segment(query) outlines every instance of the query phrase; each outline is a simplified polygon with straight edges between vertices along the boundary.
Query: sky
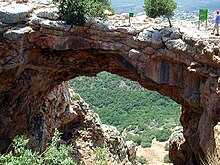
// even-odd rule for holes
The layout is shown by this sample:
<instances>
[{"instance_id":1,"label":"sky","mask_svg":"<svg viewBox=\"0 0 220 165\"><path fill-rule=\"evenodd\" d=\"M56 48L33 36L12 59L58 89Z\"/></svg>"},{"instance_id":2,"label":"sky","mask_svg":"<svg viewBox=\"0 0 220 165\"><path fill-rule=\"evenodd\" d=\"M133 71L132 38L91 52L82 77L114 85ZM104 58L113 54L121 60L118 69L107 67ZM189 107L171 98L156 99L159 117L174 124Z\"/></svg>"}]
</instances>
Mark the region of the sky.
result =
<instances>
[{"instance_id":1,"label":"sky","mask_svg":"<svg viewBox=\"0 0 220 165\"><path fill-rule=\"evenodd\" d=\"M198 10L201 8L205 8L211 10L220 10L220 0L173 0L178 3L178 10L189 12L193 11ZM120 14L126 12L130 12L139 13L143 12L143 8L144 0L111 0L112 4L112 7L115 9L116 13Z\"/></svg>"}]
</instances>

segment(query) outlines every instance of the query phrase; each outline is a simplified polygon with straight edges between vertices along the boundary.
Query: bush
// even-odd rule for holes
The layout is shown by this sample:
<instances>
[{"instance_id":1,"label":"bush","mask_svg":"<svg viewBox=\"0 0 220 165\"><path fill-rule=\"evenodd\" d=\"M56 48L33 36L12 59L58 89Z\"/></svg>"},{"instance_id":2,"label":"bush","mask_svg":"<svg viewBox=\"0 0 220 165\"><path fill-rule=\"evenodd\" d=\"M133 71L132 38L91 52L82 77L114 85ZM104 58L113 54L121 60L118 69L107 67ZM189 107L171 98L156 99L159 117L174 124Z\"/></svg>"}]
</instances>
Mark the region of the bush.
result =
<instances>
[{"instance_id":1,"label":"bush","mask_svg":"<svg viewBox=\"0 0 220 165\"><path fill-rule=\"evenodd\" d=\"M138 162L142 164L148 164L148 162L144 156L139 156L141 157L137 157Z\"/></svg>"},{"instance_id":2,"label":"bush","mask_svg":"<svg viewBox=\"0 0 220 165\"><path fill-rule=\"evenodd\" d=\"M163 130L159 131L156 131L156 138L159 142L163 142L168 140L172 132L169 130Z\"/></svg>"},{"instance_id":3,"label":"bush","mask_svg":"<svg viewBox=\"0 0 220 165\"><path fill-rule=\"evenodd\" d=\"M165 151L169 151L169 144L167 142L164 147Z\"/></svg>"},{"instance_id":4,"label":"bush","mask_svg":"<svg viewBox=\"0 0 220 165\"><path fill-rule=\"evenodd\" d=\"M75 94L72 96L72 100L76 101L79 100L80 100L80 98L79 94Z\"/></svg>"},{"instance_id":5,"label":"bush","mask_svg":"<svg viewBox=\"0 0 220 165\"><path fill-rule=\"evenodd\" d=\"M171 162L168 155L166 154L164 157L164 163L171 163Z\"/></svg>"},{"instance_id":6,"label":"bush","mask_svg":"<svg viewBox=\"0 0 220 165\"><path fill-rule=\"evenodd\" d=\"M168 18L168 20L171 28L171 25L172 27L170 20L170 19L174 14L174 10L176 9L177 5L174 1L175 0L145 0L144 4L144 8L147 16L154 18L161 16Z\"/></svg>"},{"instance_id":7,"label":"bush","mask_svg":"<svg viewBox=\"0 0 220 165\"><path fill-rule=\"evenodd\" d=\"M48 150L43 154L43 158L42 161L44 165L48 164L71 165L75 165L75 164L71 158L70 159L69 155L72 150L72 146L71 145L65 146L67 145L61 144L58 148L57 143L60 139L61 140L60 136L61 134L56 130L53 137L52 136L52 141L49 145Z\"/></svg>"},{"instance_id":8,"label":"bush","mask_svg":"<svg viewBox=\"0 0 220 165\"><path fill-rule=\"evenodd\" d=\"M61 145L57 148L57 143L60 139L60 133L56 130L53 137L52 136L52 141L48 146L44 153L40 154L36 152L32 152L31 150L26 148L28 141L28 139L24 136L18 136L14 138L12 146L13 149L7 153L0 156L0 164L11 165L28 165L32 164L33 165L46 165L51 164L58 165L76 165L73 160L69 157L69 153L71 152L72 148L72 146Z\"/></svg>"},{"instance_id":9,"label":"bush","mask_svg":"<svg viewBox=\"0 0 220 165\"><path fill-rule=\"evenodd\" d=\"M0 158L0 164L8 164L17 165L21 164L23 165L27 165L31 163L34 165L37 165L40 160L37 153L35 152L32 153L30 150L25 148L27 143L28 143L28 139L24 136L19 136L21 137L16 136L18 137L15 137L12 144L14 150L6 154L1 155Z\"/></svg>"},{"instance_id":10,"label":"bush","mask_svg":"<svg viewBox=\"0 0 220 165\"><path fill-rule=\"evenodd\" d=\"M145 148L150 147L151 147L152 143L151 145L151 142L141 142L141 147Z\"/></svg>"},{"instance_id":11,"label":"bush","mask_svg":"<svg viewBox=\"0 0 220 165\"><path fill-rule=\"evenodd\" d=\"M106 149L104 148L96 147L93 151L93 152L95 156L95 160L97 165L107 165L107 160L106 159L108 158Z\"/></svg>"},{"instance_id":12,"label":"bush","mask_svg":"<svg viewBox=\"0 0 220 165\"><path fill-rule=\"evenodd\" d=\"M105 10L109 10L111 9L110 4L108 0L53 0L54 3L58 5L58 13L62 20L63 19L68 24L70 24L80 26L84 25L87 19L92 19L96 17L103 18L107 17L106 16L104 13Z\"/></svg>"},{"instance_id":13,"label":"bush","mask_svg":"<svg viewBox=\"0 0 220 165\"><path fill-rule=\"evenodd\" d=\"M126 136L125 141L131 141L131 140L137 144L137 145L141 145L141 140L142 142L141 136L137 135L126 134L128 135Z\"/></svg>"}]
</instances>

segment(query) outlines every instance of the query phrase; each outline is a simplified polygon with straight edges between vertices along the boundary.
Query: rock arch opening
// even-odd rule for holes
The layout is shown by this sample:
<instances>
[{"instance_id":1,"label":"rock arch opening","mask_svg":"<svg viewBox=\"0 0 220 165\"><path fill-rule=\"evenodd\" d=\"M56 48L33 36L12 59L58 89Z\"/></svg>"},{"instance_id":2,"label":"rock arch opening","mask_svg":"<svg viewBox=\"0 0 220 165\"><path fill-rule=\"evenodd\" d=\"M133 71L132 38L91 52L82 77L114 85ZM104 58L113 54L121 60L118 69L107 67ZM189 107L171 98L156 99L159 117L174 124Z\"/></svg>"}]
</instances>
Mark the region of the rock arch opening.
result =
<instances>
[{"instance_id":1,"label":"rock arch opening","mask_svg":"<svg viewBox=\"0 0 220 165\"><path fill-rule=\"evenodd\" d=\"M24 51L27 62L13 68L9 68L8 72L2 73L6 78L9 72L14 76L8 76L8 82L2 85L3 92L1 94L1 115L5 116L1 121L2 123L1 136L6 138L1 141L6 142L15 135L28 129L32 120L32 118L39 110L46 95L55 87L64 81L66 81L72 78L84 75L87 76L93 76L102 71L107 71L139 82L143 87L157 91L163 95L169 96L177 102L182 104L183 108L182 112L181 121L186 130L190 131L194 134L194 138L198 138L197 127L193 130L191 130L190 124L197 124L202 114L201 106L199 103L199 91L202 80L201 78L194 75L190 76L190 74L182 64L172 62L160 57L155 59L149 60L143 63L142 62L135 64L119 54L117 51L94 50L94 49L74 51L69 50L65 51L57 51L49 49L33 49ZM191 144L196 145L195 149L200 150L198 147L198 142L195 141ZM181 161L185 161L193 156L191 155ZM9 115L14 112L13 116ZM9 117L11 121L7 121ZM4 145L8 143L0 143ZM192 155L194 152L190 151ZM186 150L190 150L188 147Z\"/></svg>"},{"instance_id":2,"label":"rock arch opening","mask_svg":"<svg viewBox=\"0 0 220 165\"><path fill-rule=\"evenodd\" d=\"M169 97L182 105L182 113L180 118L184 131L184 136L186 140L183 147L186 159L181 161L185 163L199 161L199 157L204 154L208 146L214 147L217 142L214 138L214 127L220 121L219 82L219 59L214 50L218 49L219 39L212 39L198 34L194 30L192 34L183 29L158 27L158 25L147 24L139 29L134 27L120 27L112 26L99 22L92 22L82 27L73 27L61 24L55 21L46 20L42 20L37 17L30 20L29 24L15 25L5 25L4 31L1 31L0 54L0 150L6 149L14 136L29 129L35 115L41 110L48 93L64 81L80 76L94 76L100 72L105 71L139 82L143 87Z\"/></svg>"},{"instance_id":3,"label":"rock arch opening","mask_svg":"<svg viewBox=\"0 0 220 165\"><path fill-rule=\"evenodd\" d=\"M102 72L93 77L78 77L74 79L69 81L70 87L84 99L89 105L91 109L98 113L103 124L109 124L117 127L118 129L123 135L126 140L132 140L138 144L139 148L137 153L140 153L143 149L140 147L150 147L151 143L154 138L161 142L167 141L172 132L176 131L181 129L179 121L180 115L180 106L168 98L162 96L156 92L149 91L140 86L137 82L133 82L129 80L116 75L111 74L107 72ZM158 156L160 161L163 162L164 152L164 143L160 143L161 147L159 148L161 152ZM152 155L155 152L148 152L151 150L145 149L145 150ZM151 163L153 158L147 157ZM154 148L157 142L154 141L153 144ZM148 154L144 154L145 156Z\"/></svg>"}]
</instances>

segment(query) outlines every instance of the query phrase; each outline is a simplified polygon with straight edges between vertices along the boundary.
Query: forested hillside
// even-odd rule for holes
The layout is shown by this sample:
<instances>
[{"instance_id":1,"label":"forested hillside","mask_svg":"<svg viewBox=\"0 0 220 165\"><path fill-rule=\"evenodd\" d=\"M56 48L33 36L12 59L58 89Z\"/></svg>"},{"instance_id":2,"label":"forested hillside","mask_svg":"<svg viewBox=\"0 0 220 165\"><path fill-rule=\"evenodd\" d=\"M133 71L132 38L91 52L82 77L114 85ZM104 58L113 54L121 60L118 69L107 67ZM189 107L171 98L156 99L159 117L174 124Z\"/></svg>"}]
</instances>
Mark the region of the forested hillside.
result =
<instances>
[{"instance_id":1,"label":"forested hillside","mask_svg":"<svg viewBox=\"0 0 220 165\"><path fill-rule=\"evenodd\" d=\"M70 86L85 100L96 113L98 113L101 119L104 124L110 124L116 126L121 132L125 129L129 132L131 132L127 135L127 139L131 139L143 146L149 146L152 138L156 137L160 141L167 140L172 131L173 128L179 125L180 106L170 99L166 97L162 96L156 92L151 91L147 90L142 87L137 83L121 77L106 72L102 72L95 77L79 77L69 81Z\"/></svg>"}]
</instances>

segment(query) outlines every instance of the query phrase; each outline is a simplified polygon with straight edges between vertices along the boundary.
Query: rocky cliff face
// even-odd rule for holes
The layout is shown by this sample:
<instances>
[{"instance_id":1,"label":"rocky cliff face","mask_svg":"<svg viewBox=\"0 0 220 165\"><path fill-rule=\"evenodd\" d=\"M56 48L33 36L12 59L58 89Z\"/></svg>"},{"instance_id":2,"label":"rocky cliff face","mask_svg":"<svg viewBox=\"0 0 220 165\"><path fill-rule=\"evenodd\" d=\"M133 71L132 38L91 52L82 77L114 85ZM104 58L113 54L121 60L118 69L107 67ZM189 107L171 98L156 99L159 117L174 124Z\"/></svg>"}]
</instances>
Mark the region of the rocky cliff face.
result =
<instances>
[{"instance_id":1,"label":"rocky cliff face","mask_svg":"<svg viewBox=\"0 0 220 165\"><path fill-rule=\"evenodd\" d=\"M125 142L116 128L112 126L102 124L100 120L98 115L91 110L81 97L77 97L78 101L73 99L75 94L71 89L69 93L68 83L62 83L62 84L54 88L48 95L41 107L39 112L33 117L29 126L28 133L30 137L29 147L40 152L44 151L47 143L48 143L56 127L63 133L62 136L64 143L71 143L73 146L73 152L72 156L75 161L79 164L97 164L97 160L95 151L98 147L103 149L106 155L106 159L110 164L114 164L135 165L139 163L136 160L136 153L135 144L131 142Z\"/></svg>"},{"instance_id":2,"label":"rocky cliff face","mask_svg":"<svg viewBox=\"0 0 220 165\"><path fill-rule=\"evenodd\" d=\"M67 80L81 75L92 76L102 71L107 71L137 81L146 88L157 91L162 94L169 97L182 105L182 114L180 119L183 126L183 132L185 140L183 142L184 149L178 148L185 158L180 160L180 164L199 164L201 158L205 157L206 150L215 150L218 142L215 137L214 128L220 120L219 83L220 72L219 63L219 51L220 43L219 38L210 37L206 34L195 29L182 28L168 28L151 22L139 23L134 22L129 26L122 24L117 20L110 20L104 23L100 21L94 21L88 22L84 27L74 27L67 25L60 21L55 13L56 9L53 5L45 4L11 4L0 2L0 9L0 92L0 149L3 150L8 146L11 140L15 135L31 128L36 119L33 117L43 110L45 98L56 86ZM62 122L68 125L68 120L61 120L61 126ZM32 129L35 135L39 132ZM53 121L57 121L57 117L54 117ZM56 124L52 121L51 125Z\"/></svg>"}]
</instances>

